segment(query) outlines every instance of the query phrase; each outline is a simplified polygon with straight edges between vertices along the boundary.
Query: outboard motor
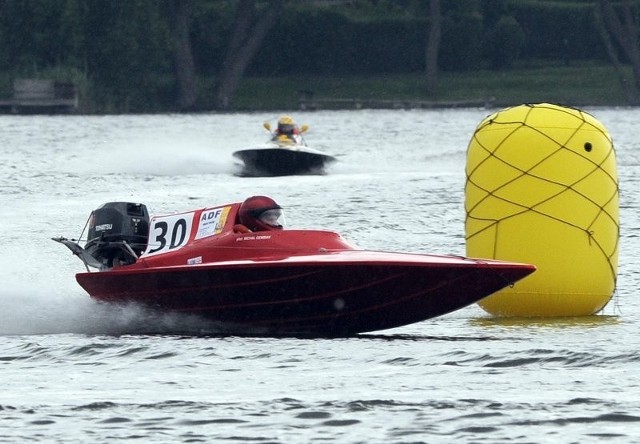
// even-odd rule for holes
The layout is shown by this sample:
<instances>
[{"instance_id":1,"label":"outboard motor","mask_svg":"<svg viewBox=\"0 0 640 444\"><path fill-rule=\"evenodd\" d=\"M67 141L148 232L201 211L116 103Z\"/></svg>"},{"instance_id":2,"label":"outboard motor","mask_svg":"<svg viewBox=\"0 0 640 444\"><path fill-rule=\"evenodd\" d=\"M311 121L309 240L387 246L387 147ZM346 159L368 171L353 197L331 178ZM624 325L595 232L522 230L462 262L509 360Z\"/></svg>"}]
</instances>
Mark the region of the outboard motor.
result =
<instances>
[{"instance_id":1,"label":"outboard motor","mask_svg":"<svg viewBox=\"0 0 640 444\"><path fill-rule=\"evenodd\" d=\"M87 241L85 249L89 254L100 262L107 269L119 264L124 265L133 263L146 249L149 231L149 215L145 204L122 202L110 202L104 204L92 212L89 223Z\"/></svg>"}]
</instances>

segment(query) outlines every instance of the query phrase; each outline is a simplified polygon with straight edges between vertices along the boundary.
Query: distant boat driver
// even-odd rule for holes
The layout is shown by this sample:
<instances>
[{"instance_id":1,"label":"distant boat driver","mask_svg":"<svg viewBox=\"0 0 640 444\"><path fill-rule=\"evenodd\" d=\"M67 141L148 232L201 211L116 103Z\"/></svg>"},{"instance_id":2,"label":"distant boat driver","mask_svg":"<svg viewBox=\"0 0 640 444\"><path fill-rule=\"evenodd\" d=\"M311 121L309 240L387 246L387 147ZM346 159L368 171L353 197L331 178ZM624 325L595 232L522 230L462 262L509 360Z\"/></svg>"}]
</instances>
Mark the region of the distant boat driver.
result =
<instances>
[{"instance_id":1,"label":"distant boat driver","mask_svg":"<svg viewBox=\"0 0 640 444\"><path fill-rule=\"evenodd\" d=\"M283 230L285 223L285 218L283 210L273 199L265 196L253 196L246 199L240 206L238 213L240 223L234 226L234 231L240 233L246 233L260 231Z\"/></svg>"},{"instance_id":2,"label":"distant boat driver","mask_svg":"<svg viewBox=\"0 0 640 444\"><path fill-rule=\"evenodd\" d=\"M292 117L288 116L281 116L278 121L278 125L276 131L275 131L273 140L276 141L280 140L280 141L288 139L294 142L297 142L297 138L300 134L300 130L294 121Z\"/></svg>"}]
</instances>

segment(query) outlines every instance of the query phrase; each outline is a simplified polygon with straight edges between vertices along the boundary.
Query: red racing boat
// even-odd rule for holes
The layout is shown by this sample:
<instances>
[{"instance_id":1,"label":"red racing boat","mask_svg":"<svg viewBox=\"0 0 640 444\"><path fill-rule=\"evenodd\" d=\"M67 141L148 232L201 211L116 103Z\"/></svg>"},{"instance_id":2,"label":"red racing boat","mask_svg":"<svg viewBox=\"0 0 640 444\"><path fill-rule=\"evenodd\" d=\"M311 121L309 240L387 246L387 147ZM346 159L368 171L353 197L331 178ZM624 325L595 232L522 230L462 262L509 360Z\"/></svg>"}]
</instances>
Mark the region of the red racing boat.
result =
<instances>
[{"instance_id":1,"label":"red racing boat","mask_svg":"<svg viewBox=\"0 0 640 444\"><path fill-rule=\"evenodd\" d=\"M115 303L135 302L166 310L202 316L215 322L221 333L248 335L306 335L335 337L393 328L426 320L463 308L535 272L535 265L452 256L371 251L360 249L350 244L337 233L329 231L280 229L276 222L283 211L270 198L255 196L242 202L149 218L145 205L122 202L108 203L93 211L88 223L88 240L83 248L77 240L57 238L85 263L87 271L76 275L77 282L96 300ZM251 231L241 224L244 218L255 218L258 225ZM263 223L270 214L274 223Z\"/></svg>"}]
</instances>

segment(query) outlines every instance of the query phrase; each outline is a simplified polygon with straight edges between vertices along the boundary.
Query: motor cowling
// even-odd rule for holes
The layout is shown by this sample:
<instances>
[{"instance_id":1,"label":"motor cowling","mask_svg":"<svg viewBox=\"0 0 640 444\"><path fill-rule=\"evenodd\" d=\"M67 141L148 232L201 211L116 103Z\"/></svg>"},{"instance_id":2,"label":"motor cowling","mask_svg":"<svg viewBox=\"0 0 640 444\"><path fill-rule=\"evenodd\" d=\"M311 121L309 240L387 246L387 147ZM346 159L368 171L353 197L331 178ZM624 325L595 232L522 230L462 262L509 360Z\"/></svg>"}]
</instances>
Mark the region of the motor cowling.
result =
<instances>
[{"instance_id":1,"label":"motor cowling","mask_svg":"<svg viewBox=\"0 0 640 444\"><path fill-rule=\"evenodd\" d=\"M110 202L104 204L92 212L89 222L87 240L85 249L95 258L109 268L114 266L114 260L121 264L133 263L142 252L146 249L149 231L149 215L145 204L124 202Z\"/></svg>"}]
</instances>

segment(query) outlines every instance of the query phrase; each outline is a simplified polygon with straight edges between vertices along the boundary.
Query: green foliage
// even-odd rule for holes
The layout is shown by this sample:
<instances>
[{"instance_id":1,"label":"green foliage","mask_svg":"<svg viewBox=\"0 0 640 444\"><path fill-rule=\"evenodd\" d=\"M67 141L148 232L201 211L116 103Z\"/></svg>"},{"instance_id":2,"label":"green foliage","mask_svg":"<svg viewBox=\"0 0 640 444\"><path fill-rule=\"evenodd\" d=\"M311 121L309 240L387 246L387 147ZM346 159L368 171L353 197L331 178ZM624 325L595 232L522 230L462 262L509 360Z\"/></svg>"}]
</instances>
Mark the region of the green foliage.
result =
<instances>
[{"instance_id":1,"label":"green foliage","mask_svg":"<svg viewBox=\"0 0 640 444\"><path fill-rule=\"evenodd\" d=\"M522 50L525 38L524 33L520 25L513 16L502 16L487 35L489 42L485 45L492 68L499 69L511 68L518 58Z\"/></svg>"},{"instance_id":2,"label":"green foliage","mask_svg":"<svg viewBox=\"0 0 640 444\"><path fill-rule=\"evenodd\" d=\"M219 72L227 50L228 39L232 29L235 11L233 2L225 1L195 1L193 10L191 28L191 39L194 59L199 72L203 75L213 75Z\"/></svg>"},{"instance_id":3,"label":"green foliage","mask_svg":"<svg viewBox=\"0 0 640 444\"><path fill-rule=\"evenodd\" d=\"M2 40L2 45L0 51L0 70L22 70L28 72L36 72L42 67L66 62L64 55L66 51L66 45L65 36L58 25L63 12L65 4L61 2L46 2L35 0L6 0L2 5L2 12L0 16L0 36Z\"/></svg>"},{"instance_id":4,"label":"green foliage","mask_svg":"<svg viewBox=\"0 0 640 444\"><path fill-rule=\"evenodd\" d=\"M442 69L450 71L478 69L482 67L482 54L483 28L482 15L475 9L464 9L460 8L452 11L448 14L444 16L442 38L439 61Z\"/></svg>"},{"instance_id":5,"label":"green foliage","mask_svg":"<svg viewBox=\"0 0 640 444\"><path fill-rule=\"evenodd\" d=\"M508 6L510 11L522 28L524 33L524 41L522 51L523 57L536 59L565 60L606 60L606 53L594 25L593 16L593 2L516 0L511 0Z\"/></svg>"},{"instance_id":6,"label":"green foliage","mask_svg":"<svg viewBox=\"0 0 640 444\"><path fill-rule=\"evenodd\" d=\"M8 98L13 79L23 77L51 78L76 82L80 87L83 109L90 112L133 112L166 111L174 109L175 91L172 27L172 0L1 0L0 8L0 95ZM272 90L261 82L275 82L274 77L282 78L284 84L291 84L296 78L315 79L311 85L300 84L299 89L323 89L321 78L344 78L339 85L332 83L331 94L350 95L343 88L352 88L359 95L359 79L378 79L367 84L368 94L380 96L421 96L421 85L425 62L425 48L429 25L429 2L425 0L356 0L352 2L287 2L286 11L267 37L247 72L248 78L242 85L238 103L254 100L256 108L297 102L297 91L260 94L261 88ZM593 24L593 0L462 0L442 1L442 36L439 61L443 80L458 77L473 82L465 75L487 69L499 70L495 77L500 78L519 67L536 63L573 66L588 60L604 63L606 54ZM208 108L225 58L238 0L192 0L191 44L201 89L199 107ZM396 77L417 79L413 85L387 81ZM269 1L261 1L260 7L270 7ZM617 84L613 75L605 84ZM453 82L439 88L459 87Z\"/></svg>"},{"instance_id":7,"label":"green foliage","mask_svg":"<svg viewBox=\"0 0 640 444\"><path fill-rule=\"evenodd\" d=\"M0 18L0 70L10 73L14 77L54 78L60 80L73 80L80 86L85 106L124 111L143 111L149 109L163 109L171 104L172 99L167 101L166 89L171 88L164 79L172 74L172 50L166 5L156 0L136 0L124 2L72 0L49 1L41 0L5 0Z\"/></svg>"},{"instance_id":8,"label":"green foliage","mask_svg":"<svg viewBox=\"0 0 640 444\"><path fill-rule=\"evenodd\" d=\"M154 100L161 100L163 85L157 81L172 72L172 49L168 23L163 18L162 4L154 0L138 0L130 2L96 2L84 18L85 33L91 37L91 43L85 47L86 62L91 78L96 86L95 93L114 103L124 111L143 111L149 108L154 109L160 105ZM109 107L116 106L109 103Z\"/></svg>"}]
</instances>

